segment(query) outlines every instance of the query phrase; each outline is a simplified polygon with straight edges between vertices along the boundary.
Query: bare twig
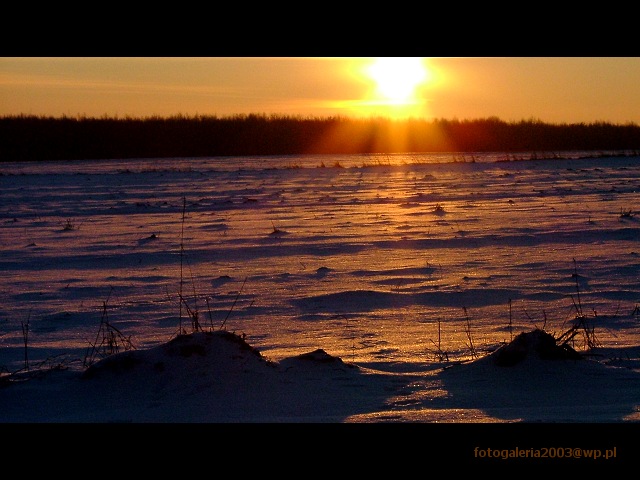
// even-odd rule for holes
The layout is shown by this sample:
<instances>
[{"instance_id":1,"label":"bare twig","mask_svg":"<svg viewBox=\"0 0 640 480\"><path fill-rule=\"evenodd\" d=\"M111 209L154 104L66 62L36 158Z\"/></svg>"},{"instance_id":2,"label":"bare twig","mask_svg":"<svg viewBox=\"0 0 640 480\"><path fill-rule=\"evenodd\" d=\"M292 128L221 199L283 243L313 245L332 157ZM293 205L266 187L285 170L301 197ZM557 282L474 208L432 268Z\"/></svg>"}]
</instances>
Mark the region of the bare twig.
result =
<instances>
[{"instance_id":1,"label":"bare twig","mask_svg":"<svg viewBox=\"0 0 640 480\"><path fill-rule=\"evenodd\" d=\"M470 322L467 311L466 307L463 307L466 319L466 324L465 331L467 336L468 342L467 346L470 350L471 354L473 358L477 358L478 355L476 350L474 346L471 334L471 329Z\"/></svg>"},{"instance_id":2,"label":"bare twig","mask_svg":"<svg viewBox=\"0 0 640 480\"><path fill-rule=\"evenodd\" d=\"M24 346L24 368L27 372L29 371L28 348L28 342L29 326L31 311L29 312L26 322L21 322Z\"/></svg>"},{"instance_id":3,"label":"bare twig","mask_svg":"<svg viewBox=\"0 0 640 480\"><path fill-rule=\"evenodd\" d=\"M436 344L432 339L431 341L434 345L436 347L436 351L435 355L437 360L441 362L446 360L447 362L449 359L448 354L444 351L442 350L441 345L441 321L439 318L437 322L438 324L438 340Z\"/></svg>"},{"instance_id":4,"label":"bare twig","mask_svg":"<svg viewBox=\"0 0 640 480\"><path fill-rule=\"evenodd\" d=\"M513 339L512 320L512 301L513 300L509 299L509 325L510 341L514 340Z\"/></svg>"},{"instance_id":5,"label":"bare twig","mask_svg":"<svg viewBox=\"0 0 640 480\"><path fill-rule=\"evenodd\" d=\"M183 197L183 205L182 214L181 229L180 252L180 276L179 293L179 297L182 301L183 286L184 281L183 278L183 268L184 246L184 229L186 206L186 197ZM179 315L179 330L181 334L183 332L182 323L182 302L180 300Z\"/></svg>"},{"instance_id":6,"label":"bare twig","mask_svg":"<svg viewBox=\"0 0 640 480\"><path fill-rule=\"evenodd\" d=\"M223 329L230 315L234 308L247 280L247 276L245 278L242 285L240 290L238 292L230 310L229 311L226 316L219 329Z\"/></svg>"}]
</instances>

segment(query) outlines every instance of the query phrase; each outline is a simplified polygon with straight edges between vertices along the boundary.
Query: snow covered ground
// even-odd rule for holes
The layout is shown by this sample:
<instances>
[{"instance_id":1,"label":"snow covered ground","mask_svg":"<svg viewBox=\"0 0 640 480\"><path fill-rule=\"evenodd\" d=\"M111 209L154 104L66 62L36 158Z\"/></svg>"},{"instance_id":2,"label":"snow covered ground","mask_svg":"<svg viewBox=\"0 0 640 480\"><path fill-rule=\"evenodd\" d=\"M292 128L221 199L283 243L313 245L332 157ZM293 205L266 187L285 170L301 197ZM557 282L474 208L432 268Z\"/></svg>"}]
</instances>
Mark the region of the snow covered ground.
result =
<instances>
[{"instance_id":1,"label":"snow covered ground","mask_svg":"<svg viewBox=\"0 0 640 480\"><path fill-rule=\"evenodd\" d=\"M640 195L640 157L594 155L589 158L515 159L499 154L467 156L425 155L327 156L20 163L0 164L0 370L0 421L8 423L128 422L301 423L636 423L640 418L640 226L637 212ZM495 363L495 355L523 333L545 331L581 355L579 359L546 359L533 349L508 366Z\"/></svg>"}]
</instances>

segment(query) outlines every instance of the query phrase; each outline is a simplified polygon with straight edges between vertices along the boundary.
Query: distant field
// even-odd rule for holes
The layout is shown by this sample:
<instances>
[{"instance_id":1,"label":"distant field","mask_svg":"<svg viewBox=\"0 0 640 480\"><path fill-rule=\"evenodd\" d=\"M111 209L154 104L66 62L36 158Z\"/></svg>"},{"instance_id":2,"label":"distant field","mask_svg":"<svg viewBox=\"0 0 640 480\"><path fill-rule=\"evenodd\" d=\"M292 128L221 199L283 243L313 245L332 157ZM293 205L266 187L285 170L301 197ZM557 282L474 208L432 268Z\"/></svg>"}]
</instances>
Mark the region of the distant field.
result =
<instances>
[{"instance_id":1,"label":"distant field","mask_svg":"<svg viewBox=\"0 0 640 480\"><path fill-rule=\"evenodd\" d=\"M576 312L575 302L593 324L604 347L629 348L639 345L639 241L640 157L609 157L499 162L479 157L477 162L430 162L426 155L413 163L371 166L375 156L321 156L328 168L318 168L320 156L192 159L4 163L0 168L0 328L0 365L12 371L22 365L24 349L22 325L29 323L29 356L33 363L61 353L81 359L108 310L108 320L139 347L169 340L187 319L186 306L179 301L178 290L203 324L246 333L251 343L271 357L280 358L319 347L351 361L419 363L432 360L434 344L440 336L442 349L453 359L468 356L465 329L469 320L477 349L494 347L517 333L539 325L555 333L564 331Z\"/></svg>"}]
</instances>

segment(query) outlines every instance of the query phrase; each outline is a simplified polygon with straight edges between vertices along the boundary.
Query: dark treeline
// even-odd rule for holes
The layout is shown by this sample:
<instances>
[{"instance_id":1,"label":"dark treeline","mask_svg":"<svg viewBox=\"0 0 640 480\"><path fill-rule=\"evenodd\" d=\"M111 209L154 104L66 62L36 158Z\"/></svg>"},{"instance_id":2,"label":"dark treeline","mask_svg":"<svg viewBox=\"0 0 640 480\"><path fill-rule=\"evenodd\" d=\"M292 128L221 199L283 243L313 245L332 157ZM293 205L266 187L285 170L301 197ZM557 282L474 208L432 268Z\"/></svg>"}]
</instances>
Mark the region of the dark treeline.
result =
<instances>
[{"instance_id":1,"label":"dark treeline","mask_svg":"<svg viewBox=\"0 0 640 480\"><path fill-rule=\"evenodd\" d=\"M536 120L506 122L494 117L473 120L419 119L396 120L380 117L365 119L342 117L317 118L251 114L225 117L207 116L187 116L128 118L49 117L20 115L0 117L0 161L151 158L266 155L432 152L533 152L575 150L640 150L640 126L633 123L622 125L603 122L570 124L551 124Z\"/></svg>"}]
</instances>

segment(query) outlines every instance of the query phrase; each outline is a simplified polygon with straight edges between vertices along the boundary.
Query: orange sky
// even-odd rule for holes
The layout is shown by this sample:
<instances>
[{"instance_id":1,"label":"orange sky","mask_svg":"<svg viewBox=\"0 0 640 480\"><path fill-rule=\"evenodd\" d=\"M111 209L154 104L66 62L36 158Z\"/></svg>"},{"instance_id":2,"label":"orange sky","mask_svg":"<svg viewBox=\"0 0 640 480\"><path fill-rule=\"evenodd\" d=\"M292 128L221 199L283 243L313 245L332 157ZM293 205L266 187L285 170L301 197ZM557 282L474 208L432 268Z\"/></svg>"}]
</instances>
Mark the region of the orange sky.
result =
<instances>
[{"instance_id":1,"label":"orange sky","mask_svg":"<svg viewBox=\"0 0 640 480\"><path fill-rule=\"evenodd\" d=\"M365 117L371 116L467 119L495 116L507 121L534 119L555 123L602 122L640 124L640 57L433 57L417 59L398 57L376 64L377 57L170 57L0 57L0 115L30 114L51 116L134 117L184 115L211 115L224 116L249 113L323 117L335 115ZM403 99L395 98L403 92Z\"/></svg>"}]
</instances>

